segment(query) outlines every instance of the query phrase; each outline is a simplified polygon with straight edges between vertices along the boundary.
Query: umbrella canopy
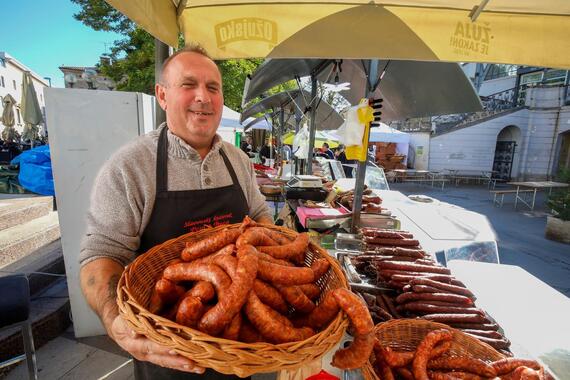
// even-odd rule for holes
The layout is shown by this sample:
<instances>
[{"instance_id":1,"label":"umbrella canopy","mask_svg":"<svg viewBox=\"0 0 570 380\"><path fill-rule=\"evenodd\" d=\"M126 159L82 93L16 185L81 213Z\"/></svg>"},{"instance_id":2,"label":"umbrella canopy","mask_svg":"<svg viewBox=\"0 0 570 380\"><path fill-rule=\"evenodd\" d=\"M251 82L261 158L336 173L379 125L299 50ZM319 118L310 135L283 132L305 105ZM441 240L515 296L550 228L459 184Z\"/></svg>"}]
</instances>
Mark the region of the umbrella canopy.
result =
<instances>
[{"instance_id":1,"label":"umbrella canopy","mask_svg":"<svg viewBox=\"0 0 570 380\"><path fill-rule=\"evenodd\" d=\"M2 103L3 107L2 118L2 124L7 127L11 127L14 126L15 122L13 106L16 104L16 100L9 94L3 97Z\"/></svg>"},{"instance_id":2,"label":"umbrella canopy","mask_svg":"<svg viewBox=\"0 0 570 380\"><path fill-rule=\"evenodd\" d=\"M178 35L183 32L186 42L199 41L215 59L258 57L351 58L365 59L384 58L409 60L504 63L549 67L570 68L568 57L570 41L567 37L570 12L570 2L566 0L494 0L490 1L470 0L394 0L386 1L352 0L311 1L307 0L227 0L214 2L209 0L106 0L114 7L159 39L172 46L178 46Z\"/></svg>"},{"instance_id":3,"label":"umbrella canopy","mask_svg":"<svg viewBox=\"0 0 570 380\"><path fill-rule=\"evenodd\" d=\"M439 62L423 62L392 60L379 61L380 70L386 68L380 83L372 97L383 98L382 120L386 121L401 120L409 118L478 111L482 109L480 100L472 84L458 64ZM365 69L361 60L337 60L337 66L333 65L334 60L296 59L268 59L251 75L245 88L243 99L247 102L273 87L296 77L314 74L322 81L338 78L339 83L349 83L351 88L340 93L349 103L356 104L366 93L367 82Z\"/></svg>"},{"instance_id":4,"label":"umbrella canopy","mask_svg":"<svg viewBox=\"0 0 570 380\"><path fill-rule=\"evenodd\" d=\"M30 72L27 71L23 73L22 89L21 110L23 119L26 124L23 131L22 140L33 141L39 139L38 130L39 132L38 126L43 120L43 116L40 108L39 103Z\"/></svg>"},{"instance_id":5,"label":"umbrella canopy","mask_svg":"<svg viewBox=\"0 0 570 380\"><path fill-rule=\"evenodd\" d=\"M380 123L380 126L371 128L370 131L370 142L380 142L403 143L408 144L410 140L410 135L404 132L399 131L383 123Z\"/></svg>"},{"instance_id":6,"label":"umbrella canopy","mask_svg":"<svg viewBox=\"0 0 570 380\"><path fill-rule=\"evenodd\" d=\"M314 147L322 147L323 143L327 143L330 148L336 148L339 144L338 140L335 139L331 136L323 131L316 131L315 138L315 142ZM287 132L283 137L283 144L293 145L293 141L296 135L294 132Z\"/></svg>"}]
</instances>

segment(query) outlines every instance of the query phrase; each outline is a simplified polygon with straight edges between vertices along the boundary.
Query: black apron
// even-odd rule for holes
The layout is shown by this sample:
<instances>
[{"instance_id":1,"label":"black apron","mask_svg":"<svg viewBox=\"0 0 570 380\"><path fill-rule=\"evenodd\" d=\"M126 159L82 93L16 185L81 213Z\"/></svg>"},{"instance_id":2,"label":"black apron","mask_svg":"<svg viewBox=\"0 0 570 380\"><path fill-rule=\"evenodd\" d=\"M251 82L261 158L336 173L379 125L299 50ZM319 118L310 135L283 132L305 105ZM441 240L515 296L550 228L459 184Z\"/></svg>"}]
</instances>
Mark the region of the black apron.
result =
<instances>
[{"instance_id":1,"label":"black apron","mask_svg":"<svg viewBox=\"0 0 570 380\"><path fill-rule=\"evenodd\" d=\"M156 196L154 206L149 223L142 234L141 244L137 254L142 254L154 246L186 233L199 230L206 227L241 222L248 212L247 201L241 188L234 170L225 153L220 148L220 153L227 169L232 179L232 185L219 188L182 191L168 191L167 156L168 156L167 127L163 127L159 136L157 150L156 183ZM209 369L202 375L173 370L155 365L151 363L138 361L134 358L135 379L159 380L164 379L197 379L203 376L212 379L237 379L240 377L221 374Z\"/></svg>"}]
</instances>

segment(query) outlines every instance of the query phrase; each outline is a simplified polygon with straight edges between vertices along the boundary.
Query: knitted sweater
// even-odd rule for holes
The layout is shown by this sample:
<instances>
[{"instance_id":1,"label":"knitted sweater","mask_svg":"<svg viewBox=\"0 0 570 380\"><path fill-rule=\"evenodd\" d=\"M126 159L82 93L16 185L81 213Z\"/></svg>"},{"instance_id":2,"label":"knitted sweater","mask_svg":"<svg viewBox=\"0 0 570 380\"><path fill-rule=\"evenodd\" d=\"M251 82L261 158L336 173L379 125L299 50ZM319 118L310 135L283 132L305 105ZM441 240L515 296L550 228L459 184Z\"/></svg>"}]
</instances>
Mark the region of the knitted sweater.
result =
<instances>
[{"instance_id":1,"label":"knitted sweater","mask_svg":"<svg viewBox=\"0 0 570 380\"><path fill-rule=\"evenodd\" d=\"M121 148L107 160L98 174L91 194L90 207L88 212L86 233L82 240L79 260L82 266L99 257L111 258L124 265L133 260L140 245L140 239L151 217L156 193L156 166L158 137L163 125L158 129L138 138ZM168 191L194 190L216 188L230 185L232 180L219 152L222 146L235 171L240 185L248 204L249 216L255 219L264 216L271 218L271 214L263 196L258 189L252 164L242 151L221 139L219 135L215 135L213 147L203 160L195 150L181 139L168 131L167 135L168 141Z\"/></svg>"}]
</instances>

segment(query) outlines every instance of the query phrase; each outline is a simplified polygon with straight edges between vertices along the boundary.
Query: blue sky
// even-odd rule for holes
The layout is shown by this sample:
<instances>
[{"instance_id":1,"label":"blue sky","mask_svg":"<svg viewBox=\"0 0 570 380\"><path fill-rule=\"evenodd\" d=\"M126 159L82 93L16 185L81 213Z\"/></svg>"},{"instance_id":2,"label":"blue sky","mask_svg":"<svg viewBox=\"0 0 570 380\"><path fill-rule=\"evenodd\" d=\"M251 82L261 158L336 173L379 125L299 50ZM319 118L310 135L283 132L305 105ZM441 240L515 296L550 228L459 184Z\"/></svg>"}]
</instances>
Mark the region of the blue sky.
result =
<instances>
[{"instance_id":1,"label":"blue sky","mask_svg":"<svg viewBox=\"0 0 570 380\"><path fill-rule=\"evenodd\" d=\"M77 21L73 18L73 14L78 12L80 7L66 0L13 1L1 0L0 5L1 22L0 51L4 51L43 77L50 77L53 87L64 87L63 74L57 67L62 66L92 66L99 61L99 57L105 50L107 43L107 52L113 41L122 38L118 34L106 32L97 32Z\"/></svg>"}]
</instances>

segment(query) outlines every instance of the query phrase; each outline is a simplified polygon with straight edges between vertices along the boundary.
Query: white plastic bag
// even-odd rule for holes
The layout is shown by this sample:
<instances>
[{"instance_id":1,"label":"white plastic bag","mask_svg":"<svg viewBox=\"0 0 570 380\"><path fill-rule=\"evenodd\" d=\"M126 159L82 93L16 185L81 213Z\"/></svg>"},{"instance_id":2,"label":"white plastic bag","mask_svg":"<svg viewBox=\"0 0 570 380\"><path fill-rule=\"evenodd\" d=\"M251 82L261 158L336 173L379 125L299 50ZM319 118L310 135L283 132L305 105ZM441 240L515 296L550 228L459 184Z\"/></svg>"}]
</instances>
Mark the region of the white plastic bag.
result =
<instances>
[{"instance_id":1,"label":"white plastic bag","mask_svg":"<svg viewBox=\"0 0 570 380\"><path fill-rule=\"evenodd\" d=\"M295 156L300 159L308 159L309 155L309 132L306 123L299 131L296 135L293 140L293 151Z\"/></svg>"},{"instance_id":2,"label":"white plastic bag","mask_svg":"<svg viewBox=\"0 0 570 380\"><path fill-rule=\"evenodd\" d=\"M336 133L340 137L340 142L348 146L353 145L362 145L362 141L365 127L361 122L360 124L357 112L359 108L367 106L367 104L361 104L354 106L350 107L346 114L346 119L344 123L338 129Z\"/></svg>"}]
</instances>

